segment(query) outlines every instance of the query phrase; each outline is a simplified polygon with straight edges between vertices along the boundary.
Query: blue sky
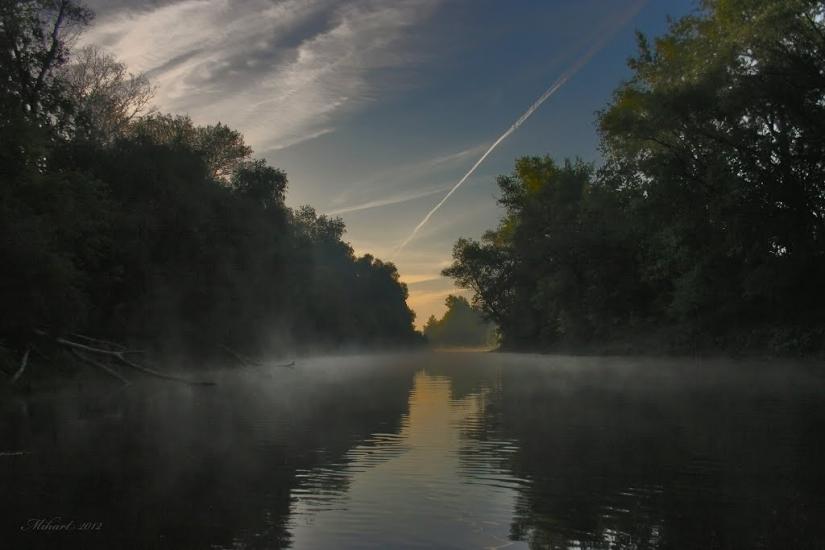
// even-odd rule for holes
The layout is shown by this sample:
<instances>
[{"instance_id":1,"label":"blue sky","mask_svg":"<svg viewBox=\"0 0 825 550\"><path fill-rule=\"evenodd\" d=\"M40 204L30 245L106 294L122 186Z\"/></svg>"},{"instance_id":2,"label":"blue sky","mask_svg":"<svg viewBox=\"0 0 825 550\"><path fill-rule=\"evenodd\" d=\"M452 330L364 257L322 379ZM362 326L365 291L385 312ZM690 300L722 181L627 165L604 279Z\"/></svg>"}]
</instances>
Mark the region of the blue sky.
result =
<instances>
[{"instance_id":1,"label":"blue sky","mask_svg":"<svg viewBox=\"0 0 825 550\"><path fill-rule=\"evenodd\" d=\"M696 8L693 0L181 0L95 0L87 3L99 13L95 23L81 40L102 46L136 71L145 72L158 88L154 106L161 111L190 114L197 123L223 122L243 132L257 154L289 174L289 205L312 204L319 212L340 215L348 226L347 238L357 251L394 261L410 289L410 302L421 325L431 313L441 314L445 296L456 288L438 272L450 262L452 244L460 236L476 237L498 222L496 175L508 172L519 155L537 154L599 161L594 113L605 106L618 83L629 75L625 60L635 52L635 29L654 36L666 30L667 16L679 17ZM554 80L571 67L595 42L606 38L605 46L492 155L401 252L394 251L418 223L489 147ZM631 14L629 24L617 24Z\"/></svg>"}]
</instances>

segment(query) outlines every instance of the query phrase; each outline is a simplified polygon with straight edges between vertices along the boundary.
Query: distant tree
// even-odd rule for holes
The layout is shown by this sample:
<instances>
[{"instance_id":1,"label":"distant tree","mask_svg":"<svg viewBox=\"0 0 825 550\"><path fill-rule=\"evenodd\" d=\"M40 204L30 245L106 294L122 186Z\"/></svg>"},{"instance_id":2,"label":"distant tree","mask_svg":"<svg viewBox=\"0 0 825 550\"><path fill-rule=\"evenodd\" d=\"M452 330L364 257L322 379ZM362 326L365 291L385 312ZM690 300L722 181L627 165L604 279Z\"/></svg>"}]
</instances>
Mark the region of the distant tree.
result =
<instances>
[{"instance_id":1,"label":"distant tree","mask_svg":"<svg viewBox=\"0 0 825 550\"><path fill-rule=\"evenodd\" d=\"M495 342L495 326L485 320L481 311L471 306L467 299L462 296L449 295L445 301L447 309L440 321L431 315L422 332L431 346L440 347L458 346L469 347L489 346Z\"/></svg>"},{"instance_id":2,"label":"distant tree","mask_svg":"<svg viewBox=\"0 0 825 550\"><path fill-rule=\"evenodd\" d=\"M473 303L481 308L490 319L498 324L504 323L510 314L509 295L511 291L511 276L513 272L514 264L510 249L501 243L497 232L487 231L480 242L470 239L460 238L453 247L454 263L442 272L444 276L454 278L459 287L473 290Z\"/></svg>"}]
</instances>

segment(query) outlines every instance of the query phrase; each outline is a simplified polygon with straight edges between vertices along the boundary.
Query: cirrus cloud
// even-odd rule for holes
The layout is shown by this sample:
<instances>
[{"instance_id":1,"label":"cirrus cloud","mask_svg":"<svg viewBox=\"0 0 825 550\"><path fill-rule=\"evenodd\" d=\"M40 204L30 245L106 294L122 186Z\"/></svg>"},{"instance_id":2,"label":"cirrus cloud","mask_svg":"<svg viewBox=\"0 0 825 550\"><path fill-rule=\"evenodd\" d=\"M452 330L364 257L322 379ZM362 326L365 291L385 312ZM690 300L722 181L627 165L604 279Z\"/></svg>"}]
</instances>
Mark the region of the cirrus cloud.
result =
<instances>
[{"instance_id":1,"label":"cirrus cloud","mask_svg":"<svg viewBox=\"0 0 825 550\"><path fill-rule=\"evenodd\" d=\"M333 0L181 0L159 4L152 3L137 7L103 10L97 23L84 35L83 42L102 46L124 62L133 70L146 73L158 88L155 105L165 111L189 113L199 124L219 120L241 130L256 149L264 151L276 150L332 132L338 118L383 93L382 70L408 66L418 60L405 46L411 28L431 15L440 0L396 0L392 2L357 0L343 3Z\"/></svg>"}]
</instances>

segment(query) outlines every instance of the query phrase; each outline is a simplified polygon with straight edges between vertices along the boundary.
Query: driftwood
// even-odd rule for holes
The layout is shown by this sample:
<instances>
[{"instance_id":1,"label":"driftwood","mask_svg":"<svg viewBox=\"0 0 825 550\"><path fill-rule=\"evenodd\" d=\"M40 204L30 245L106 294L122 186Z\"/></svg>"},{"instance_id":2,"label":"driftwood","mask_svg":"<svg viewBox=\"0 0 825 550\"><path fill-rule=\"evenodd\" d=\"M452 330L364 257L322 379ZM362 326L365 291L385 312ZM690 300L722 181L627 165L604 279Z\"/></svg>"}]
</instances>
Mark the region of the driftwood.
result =
<instances>
[{"instance_id":1,"label":"driftwood","mask_svg":"<svg viewBox=\"0 0 825 550\"><path fill-rule=\"evenodd\" d=\"M87 352L95 354L108 356L117 360L120 364L154 377L167 380L193 385L215 385L215 382L193 380L163 373L138 364L125 357L126 353L140 353L140 351L123 349L121 350L113 350L96 347L58 337L56 341L60 344L76 351Z\"/></svg>"},{"instance_id":2,"label":"driftwood","mask_svg":"<svg viewBox=\"0 0 825 550\"><path fill-rule=\"evenodd\" d=\"M115 370L108 366L92 358L85 355L77 349L70 349L71 353L76 357L82 361L103 371L122 382L123 384L127 385L131 384L131 381L121 375Z\"/></svg>"},{"instance_id":3,"label":"driftwood","mask_svg":"<svg viewBox=\"0 0 825 550\"><path fill-rule=\"evenodd\" d=\"M103 339L90 337L80 334L71 334L71 339L60 337L53 339L56 343L65 348L81 362L91 366L122 382L126 386L132 382L120 373L118 369L114 368L114 364L133 369L147 375L157 378L191 385L206 386L213 386L215 382L203 380L195 380L164 373L145 366L130 359L127 355L147 353L143 350L128 349L125 345ZM284 364L270 365L243 355L224 344L219 347L243 366L271 367L282 368L294 368L296 364L294 360ZM11 379L12 385L21 377L27 366L31 349L29 347L23 356L20 367ZM35 334L48 338L47 333L42 330L35 330ZM109 358L109 362L96 359L101 356Z\"/></svg>"},{"instance_id":4,"label":"driftwood","mask_svg":"<svg viewBox=\"0 0 825 550\"><path fill-rule=\"evenodd\" d=\"M11 379L10 383L15 384L20 377L21 377L27 366L30 353L31 349L27 349L24 354L22 358L20 367L16 372Z\"/></svg>"},{"instance_id":5,"label":"driftwood","mask_svg":"<svg viewBox=\"0 0 825 550\"><path fill-rule=\"evenodd\" d=\"M225 345L220 345L221 349L236 360L240 364L243 366L261 366L261 363L244 356L229 347Z\"/></svg>"},{"instance_id":6,"label":"driftwood","mask_svg":"<svg viewBox=\"0 0 825 550\"><path fill-rule=\"evenodd\" d=\"M78 333L74 333L70 335L76 339L82 340L94 345L101 346L108 346L117 350L121 351L125 350L125 346L117 343L102 339L89 337Z\"/></svg>"},{"instance_id":7,"label":"driftwood","mask_svg":"<svg viewBox=\"0 0 825 550\"><path fill-rule=\"evenodd\" d=\"M239 353L225 345L220 345L221 349L234 358L237 362L243 366L257 366L259 367L270 366L282 368L294 368L295 364L295 360L285 364L273 365L267 365L259 361L250 358Z\"/></svg>"},{"instance_id":8,"label":"driftwood","mask_svg":"<svg viewBox=\"0 0 825 550\"><path fill-rule=\"evenodd\" d=\"M87 342L95 347L108 346L113 351L117 351L122 353L139 354L146 353L146 350L135 350L126 348L124 345L114 342L97 338L95 338L75 333L71 335L73 338L82 340Z\"/></svg>"}]
</instances>

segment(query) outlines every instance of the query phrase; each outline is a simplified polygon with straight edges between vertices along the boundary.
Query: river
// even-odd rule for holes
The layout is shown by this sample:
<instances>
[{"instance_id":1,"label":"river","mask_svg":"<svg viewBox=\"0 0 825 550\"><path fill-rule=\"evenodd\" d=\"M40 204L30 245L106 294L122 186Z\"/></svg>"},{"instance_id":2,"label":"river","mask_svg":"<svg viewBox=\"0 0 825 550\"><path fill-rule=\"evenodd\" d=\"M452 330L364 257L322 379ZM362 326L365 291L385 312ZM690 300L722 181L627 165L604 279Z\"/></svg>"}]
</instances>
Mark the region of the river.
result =
<instances>
[{"instance_id":1,"label":"river","mask_svg":"<svg viewBox=\"0 0 825 550\"><path fill-rule=\"evenodd\" d=\"M628 548L825 548L825 367L797 362L543 356L485 353L418 353L315 358L299 361L295 369L256 367L215 370L215 387L195 387L149 380L123 389L110 383L74 385L61 390L6 397L0 420L0 536L13 548L211 548Z\"/></svg>"}]
</instances>

